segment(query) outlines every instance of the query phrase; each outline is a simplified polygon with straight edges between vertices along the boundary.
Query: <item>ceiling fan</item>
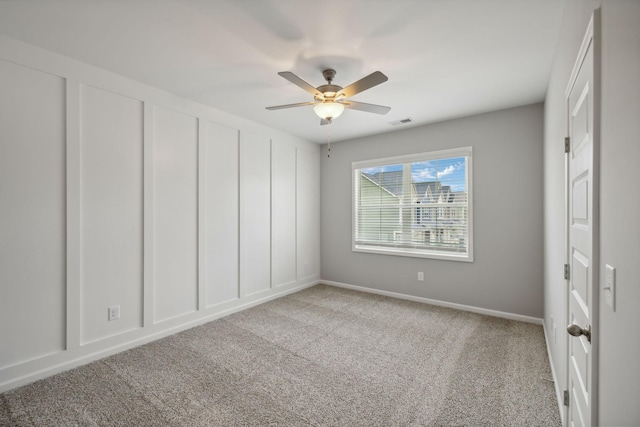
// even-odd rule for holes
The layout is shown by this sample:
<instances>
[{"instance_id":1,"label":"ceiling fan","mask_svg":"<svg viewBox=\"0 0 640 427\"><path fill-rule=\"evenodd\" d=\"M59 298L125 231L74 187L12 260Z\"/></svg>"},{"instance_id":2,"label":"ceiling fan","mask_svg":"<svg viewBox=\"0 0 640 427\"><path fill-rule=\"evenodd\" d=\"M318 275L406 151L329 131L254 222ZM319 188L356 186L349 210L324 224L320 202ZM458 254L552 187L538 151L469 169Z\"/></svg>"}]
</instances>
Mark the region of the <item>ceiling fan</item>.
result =
<instances>
[{"instance_id":1,"label":"ceiling fan","mask_svg":"<svg viewBox=\"0 0 640 427\"><path fill-rule=\"evenodd\" d=\"M278 72L279 75L300 87L313 95L314 101L305 102L268 107L265 108L268 110L275 110L296 107L313 105L315 113L321 118L321 125L331 124L332 120L340 116L345 108L380 114L385 114L390 111L390 107L354 101L347 99L363 91L371 88L388 80L386 76L378 70L367 76L344 88L343 87L332 84L336 71L332 69L325 69L322 74L327 84L316 87L314 87L290 71Z\"/></svg>"}]
</instances>

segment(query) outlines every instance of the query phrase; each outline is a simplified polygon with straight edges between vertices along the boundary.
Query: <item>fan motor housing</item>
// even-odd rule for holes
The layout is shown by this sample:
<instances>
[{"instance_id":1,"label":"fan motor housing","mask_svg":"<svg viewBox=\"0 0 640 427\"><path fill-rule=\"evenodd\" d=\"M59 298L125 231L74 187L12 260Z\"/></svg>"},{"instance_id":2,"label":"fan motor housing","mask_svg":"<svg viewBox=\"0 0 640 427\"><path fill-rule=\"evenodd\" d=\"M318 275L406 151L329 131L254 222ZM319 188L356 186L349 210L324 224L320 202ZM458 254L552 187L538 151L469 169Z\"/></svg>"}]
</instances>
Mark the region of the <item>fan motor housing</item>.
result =
<instances>
[{"instance_id":1,"label":"fan motor housing","mask_svg":"<svg viewBox=\"0 0 640 427\"><path fill-rule=\"evenodd\" d=\"M341 86L329 84L328 85L324 85L320 86L317 87L317 90L323 94L323 95L328 93L330 94L329 98L333 98L339 91L343 89Z\"/></svg>"}]
</instances>

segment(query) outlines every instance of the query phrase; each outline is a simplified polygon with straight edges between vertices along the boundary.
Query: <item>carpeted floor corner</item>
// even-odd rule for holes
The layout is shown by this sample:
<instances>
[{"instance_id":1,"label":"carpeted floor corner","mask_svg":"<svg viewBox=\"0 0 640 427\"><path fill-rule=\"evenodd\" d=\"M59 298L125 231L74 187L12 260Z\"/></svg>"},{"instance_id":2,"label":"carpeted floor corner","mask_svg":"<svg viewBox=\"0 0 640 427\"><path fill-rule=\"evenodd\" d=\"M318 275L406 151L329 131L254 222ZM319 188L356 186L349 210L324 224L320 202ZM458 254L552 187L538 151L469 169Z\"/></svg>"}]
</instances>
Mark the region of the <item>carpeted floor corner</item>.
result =
<instances>
[{"instance_id":1,"label":"carpeted floor corner","mask_svg":"<svg viewBox=\"0 0 640 427\"><path fill-rule=\"evenodd\" d=\"M317 286L11 391L0 395L0 426L428 426L561 426L542 329L540 326L322 285Z\"/></svg>"}]
</instances>

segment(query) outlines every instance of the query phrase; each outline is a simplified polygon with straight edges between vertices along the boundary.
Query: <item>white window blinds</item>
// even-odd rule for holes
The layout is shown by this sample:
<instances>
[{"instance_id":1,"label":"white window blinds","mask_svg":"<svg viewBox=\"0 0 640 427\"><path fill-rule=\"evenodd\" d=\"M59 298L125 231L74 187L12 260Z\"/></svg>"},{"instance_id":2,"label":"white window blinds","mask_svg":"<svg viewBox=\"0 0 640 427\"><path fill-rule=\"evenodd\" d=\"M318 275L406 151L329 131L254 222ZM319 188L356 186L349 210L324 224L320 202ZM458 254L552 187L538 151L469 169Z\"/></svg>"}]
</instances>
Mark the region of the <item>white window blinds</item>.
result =
<instances>
[{"instance_id":1,"label":"white window blinds","mask_svg":"<svg viewBox=\"0 0 640 427\"><path fill-rule=\"evenodd\" d=\"M472 261L472 236L471 147L456 149L353 163L353 251L468 261Z\"/></svg>"}]
</instances>

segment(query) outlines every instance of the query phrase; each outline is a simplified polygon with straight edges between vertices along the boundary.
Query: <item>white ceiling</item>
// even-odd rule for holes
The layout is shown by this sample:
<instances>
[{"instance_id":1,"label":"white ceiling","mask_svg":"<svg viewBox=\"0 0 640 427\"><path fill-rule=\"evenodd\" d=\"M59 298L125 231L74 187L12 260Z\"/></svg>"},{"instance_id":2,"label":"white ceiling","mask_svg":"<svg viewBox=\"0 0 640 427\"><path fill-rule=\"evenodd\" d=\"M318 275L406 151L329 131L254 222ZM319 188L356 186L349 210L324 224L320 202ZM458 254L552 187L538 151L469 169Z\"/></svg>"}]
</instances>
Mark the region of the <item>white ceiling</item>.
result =
<instances>
[{"instance_id":1,"label":"white ceiling","mask_svg":"<svg viewBox=\"0 0 640 427\"><path fill-rule=\"evenodd\" d=\"M292 71L315 87L324 83L321 71L329 66L337 71L334 83L343 87L378 69L388 76L389 81L354 96L353 100L392 107L387 116L348 110L330 126L332 142L541 101L544 97L565 0L115 0L1 0L0 5L0 33L79 60L315 142L326 142L328 126L320 126L311 106L267 112L266 106L311 101L311 95L276 74L280 71ZM412 124L393 126L390 122L411 118Z\"/></svg>"}]
</instances>

